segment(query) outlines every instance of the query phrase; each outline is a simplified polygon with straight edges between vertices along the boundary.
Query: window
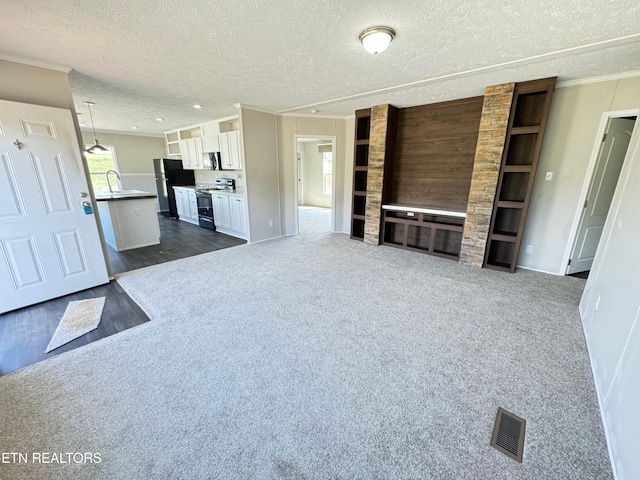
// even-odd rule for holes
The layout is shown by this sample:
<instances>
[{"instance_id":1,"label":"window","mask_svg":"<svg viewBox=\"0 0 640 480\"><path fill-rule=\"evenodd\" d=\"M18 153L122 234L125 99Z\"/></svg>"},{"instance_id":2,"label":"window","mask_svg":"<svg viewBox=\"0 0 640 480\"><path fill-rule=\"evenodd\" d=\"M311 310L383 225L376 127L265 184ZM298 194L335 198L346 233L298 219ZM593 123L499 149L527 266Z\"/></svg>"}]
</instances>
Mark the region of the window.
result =
<instances>
[{"instance_id":1,"label":"window","mask_svg":"<svg viewBox=\"0 0 640 480\"><path fill-rule=\"evenodd\" d=\"M332 191L332 152L323 152L323 195L331 195Z\"/></svg>"},{"instance_id":2,"label":"window","mask_svg":"<svg viewBox=\"0 0 640 480\"><path fill-rule=\"evenodd\" d=\"M85 153L90 175L92 185L95 190L103 190L108 189L106 174L107 170L118 170L114 153L114 146L104 146L110 150L110 153L96 154ZM112 174L112 178L110 180L112 183L112 188L114 185L115 175Z\"/></svg>"}]
</instances>

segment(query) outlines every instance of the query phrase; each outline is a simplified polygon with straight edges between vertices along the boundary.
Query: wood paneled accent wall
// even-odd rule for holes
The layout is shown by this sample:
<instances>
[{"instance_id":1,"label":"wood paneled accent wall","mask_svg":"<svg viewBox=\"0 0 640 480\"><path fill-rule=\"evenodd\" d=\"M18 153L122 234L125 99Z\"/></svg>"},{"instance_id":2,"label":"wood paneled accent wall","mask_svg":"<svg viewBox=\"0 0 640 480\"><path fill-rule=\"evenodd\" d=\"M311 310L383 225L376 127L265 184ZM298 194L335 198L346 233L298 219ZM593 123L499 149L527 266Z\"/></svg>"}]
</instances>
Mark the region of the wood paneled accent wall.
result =
<instances>
[{"instance_id":1,"label":"wood paneled accent wall","mask_svg":"<svg viewBox=\"0 0 640 480\"><path fill-rule=\"evenodd\" d=\"M473 97L460 100L412 107L399 110L396 152L392 175L392 183L387 203L463 212L467 211L467 205L473 169L474 160L483 105L483 97Z\"/></svg>"},{"instance_id":2,"label":"wood paneled accent wall","mask_svg":"<svg viewBox=\"0 0 640 480\"><path fill-rule=\"evenodd\" d=\"M476 148L470 192L465 207L467 214L464 228L459 262L481 268L483 263L492 214L508 123L515 86L515 82L506 84L488 87L485 92L482 114Z\"/></svg>"},{"instance_id":3,"label":"wood paneled accent wall","mask_svg":"<svg viewBox=\"0 0 640 480\"><path fill-rule=\"evenodd\" d=\"M364 242L371 245L379 245L380 241L382 203L388 201L389 186L385 184L385 179L390 177L394 163L395 144L397 125L398 109L390 105L386 104L372 107L371 112L368 163L366 197L365 223Z\"/></svg>"}]
</instances>

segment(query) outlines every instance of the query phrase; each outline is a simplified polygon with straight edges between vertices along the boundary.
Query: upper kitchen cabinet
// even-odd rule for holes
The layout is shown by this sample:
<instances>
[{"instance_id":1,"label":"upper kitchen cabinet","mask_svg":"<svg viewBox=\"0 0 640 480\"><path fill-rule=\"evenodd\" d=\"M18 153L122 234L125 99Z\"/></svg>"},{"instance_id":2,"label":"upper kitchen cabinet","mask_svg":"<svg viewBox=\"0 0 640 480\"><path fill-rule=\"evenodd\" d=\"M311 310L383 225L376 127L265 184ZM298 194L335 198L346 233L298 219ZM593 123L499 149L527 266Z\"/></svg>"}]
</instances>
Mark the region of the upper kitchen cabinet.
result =
<instances>
[{"instance_id":1,"label":"upper kitchen cabinet","mask_svg":"<svg viewBox=\"0 0 640 480\"><path fill-rule=\"evenodd\" d=\"M241 153L241 149L240 145L241 141L239 126L238 121L220 122L219 123L220 132L218 137L220 149L222 168L228 170L238 170L242 169Z\"/></svg>"},{"instance_id":2,"label":"upper kitchen cabinet","mask_svg":"<svg viewBox=\"0 0 640 480\"><path fill-rule=\"evenodd\" d=\"M165 133L166 144L167 148L167 155L170 157L179 156L182 160L184 170L185 169L193 170L206 168L205 163L202 130L200 126L196 126Z\"/></svg>"},{"instance_id":3,"label":"upper kitchen cabinet","mask_svg":"<svg viewBox=\"0 0 640 480\"><path fill-rule=\"evenodd\" d=\"M189 138L180 141L180 145L181 157L184 169L194 170L203 168L203 150L202 139L198 137L194 138Z\"/></svg>"},{"instance_id":4,"label":"upper kitchen cabinet","mask_svg":"<svg viewBox=\"0 0 640 480\"><path fill-rule=\"evenodd\" d=\"M220 150L219 136L220 132L219 122L214 121L203 124L201 127L202 133L202 138L203 148L204 152L219 152Z\"/></svg>"}]
</instances>

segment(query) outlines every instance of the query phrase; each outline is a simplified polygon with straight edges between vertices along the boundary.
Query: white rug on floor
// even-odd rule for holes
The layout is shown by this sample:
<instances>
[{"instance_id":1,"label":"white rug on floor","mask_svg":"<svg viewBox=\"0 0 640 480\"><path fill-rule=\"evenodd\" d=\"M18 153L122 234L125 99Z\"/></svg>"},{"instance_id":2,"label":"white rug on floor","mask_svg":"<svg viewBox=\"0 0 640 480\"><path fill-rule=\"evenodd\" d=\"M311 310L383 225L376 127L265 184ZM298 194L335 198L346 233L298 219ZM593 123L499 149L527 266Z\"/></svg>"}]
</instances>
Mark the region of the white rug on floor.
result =
<instances>
[{"instance_id":1,"label":"white rug on floor","mask_svg":"<svg viewBox=\"0 0 640 480\"><path fill-rule=\"evenodd\" d=\"M69 302L61 321L45 351L47 353L97 328L100 322L104 306L105 297L99 297L97 298Z\"/></svg>"}]
</instances>

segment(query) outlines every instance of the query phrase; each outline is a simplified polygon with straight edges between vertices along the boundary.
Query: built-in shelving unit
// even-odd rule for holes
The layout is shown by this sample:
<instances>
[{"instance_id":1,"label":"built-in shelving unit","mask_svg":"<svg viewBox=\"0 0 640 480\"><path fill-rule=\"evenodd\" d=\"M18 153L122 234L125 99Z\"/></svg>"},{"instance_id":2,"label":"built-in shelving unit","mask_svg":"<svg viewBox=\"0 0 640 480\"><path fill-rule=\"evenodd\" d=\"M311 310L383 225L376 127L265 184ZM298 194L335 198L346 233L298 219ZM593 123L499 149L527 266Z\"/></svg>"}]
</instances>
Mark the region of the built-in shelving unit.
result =
<instances>
[{"instance_id":1,"label":"built-in shelving unit","mask_svg":"<svg viewBox=\"0 0 640 480\"><path fill-rule=\"evenodd\" d=\"M485 252L484 267L514 272L519 252L545 128L556 78L551 78L516 84L507 131L488 238Z\"/></svg>"},{"instance_id":2,"label":"built-in shelving unit","mask_svg":"<svg viewBox=\"0 0 640 480\"><path fill-rule=\"evenodd\" d=\"M442 212L435 210L405 207L406 209L397 206L383 205L384 212L382 244L457 260L460 252L465 215L464 213L450 212Z\"/></svg>"},{"instance_id":3,"label":"built-in shelving unit","mask_svg":"<svg viewBox=\"0 0 640 480\"><path fill-rule=\"evenodd\" d=\"M371 110L366 109L356 111L355 141L354 158L353 195L351 223L351 239L363 240L365 228L366 198L370 132Z\"/></svg>"}]
</instances>

